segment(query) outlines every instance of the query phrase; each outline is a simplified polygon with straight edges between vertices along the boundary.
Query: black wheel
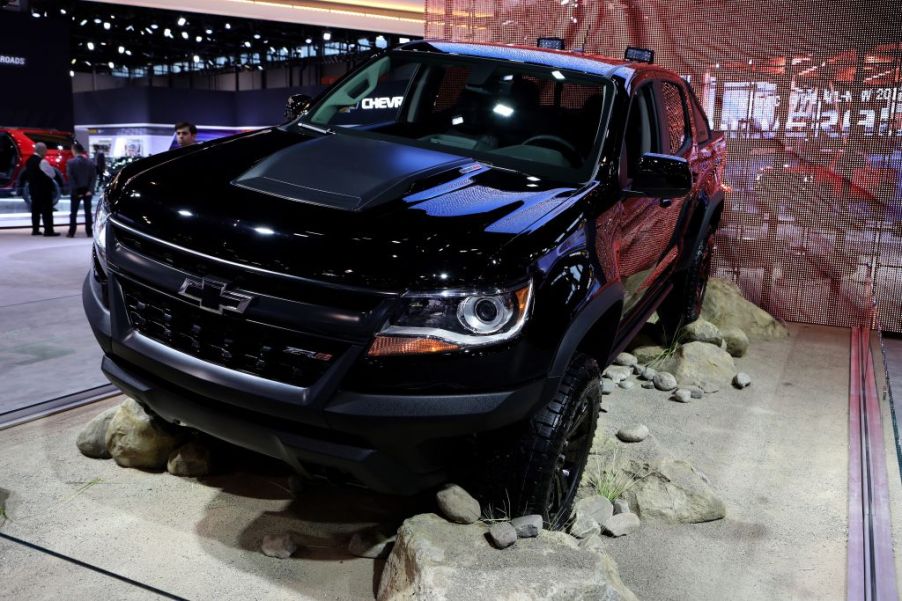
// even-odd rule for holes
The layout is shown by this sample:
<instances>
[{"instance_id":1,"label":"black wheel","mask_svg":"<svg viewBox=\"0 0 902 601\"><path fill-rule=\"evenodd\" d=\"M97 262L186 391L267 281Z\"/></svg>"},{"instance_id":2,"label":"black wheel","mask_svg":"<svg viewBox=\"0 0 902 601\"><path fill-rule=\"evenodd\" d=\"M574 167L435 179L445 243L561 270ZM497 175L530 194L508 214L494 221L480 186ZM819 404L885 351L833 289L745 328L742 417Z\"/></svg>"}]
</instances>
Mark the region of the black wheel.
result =
<instances>
[{"instance_id":1,"label":"black wheel","mask_svg":"<svg viewBox=\"0 0 902 601\"><path fill-rule=\"evenodd\" d=\"M658 314L667 343L673 342L682 326L697 320L700 316L710 271L712 258L715 246L714 239L715 227L711 226L693 250L692 260L686 270L675 274L673 289L665 300L658 308Z\"/></svg>"},{"instance_id":2,"label":"black wheel","mask_svg":"<svg viewBox=\"0 0 902 601\"><path fill-rule=\"evenodd\" d=\"M505 443L506 449L496 449L495 457L485 457L490 475L488 501L495 508L514 517L519 515L540 514L549 528L559 529L566 525L587 460L596 428L601 400L599 367L594 360L584 354L576 354L573 359L553 398L526 422L511 432Z\"/></svg>"}]
</instances>

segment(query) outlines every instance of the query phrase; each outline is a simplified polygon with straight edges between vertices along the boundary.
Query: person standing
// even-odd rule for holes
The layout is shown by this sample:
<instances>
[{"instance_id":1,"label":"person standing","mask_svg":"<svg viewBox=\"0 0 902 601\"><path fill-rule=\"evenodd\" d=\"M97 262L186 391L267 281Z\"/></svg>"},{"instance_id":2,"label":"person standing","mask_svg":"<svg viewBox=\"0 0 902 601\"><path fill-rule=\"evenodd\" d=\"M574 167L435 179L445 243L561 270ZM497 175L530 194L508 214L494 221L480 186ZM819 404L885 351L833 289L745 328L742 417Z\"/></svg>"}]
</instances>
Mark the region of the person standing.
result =
<instances>
[{"instance_id":1,"label":"person standing","mask_svg":"<svg viewBox=\"0 0 902 601\"><path fill-rule=\"evenodd\" d=\"M97 178L96 179L96 184L98 191L101 189L104 183L106 167L106 160L105 153L100 150L99 151L95 145L94 163L95 162Z\"/></svg>"},{"instance_id":2,"label":"person standing","mask_svg":"<svg viewBox=\"0 0 902 601\"><path fill-rule=\"evenodd\" d=\"M175 127L176 139L180 147L192 145L196 143L197 128L194 124L187 122L180 122Z\"/></svg>"},{"instance_id":3,"label":"person standing","mask_svg":"<svg viewBox=\"0 0 902 601\"><path fill-rule=\"evenodd\" d=\"M54 180L57 176L54 169L45 158L47 147L43 142L37 142L34 148L34 153L26 163L23 175L23 185L28 185L31 199L32 229L32 235L41 235L40 224L43 220L44 229L43 236L59 236L60 234L54 231L53 216L53 203L55 192Z\"/></svg>"},{"instance_id":4,"label":"person standing","mask_svg":"<svg viewBox=\"0 0 902 601\"><path fill-rule=\"evenodd\" d=\"M77 142L73 146L74 158L68 161L66 169L71 190L70 219L67 237L74 237L77 230L77 217L80 202L84 204L86 235L92 237L92 217L91 206L96 176L96 168L93 162L89 159L83 146Z\"/></svg>"}]
</instances>

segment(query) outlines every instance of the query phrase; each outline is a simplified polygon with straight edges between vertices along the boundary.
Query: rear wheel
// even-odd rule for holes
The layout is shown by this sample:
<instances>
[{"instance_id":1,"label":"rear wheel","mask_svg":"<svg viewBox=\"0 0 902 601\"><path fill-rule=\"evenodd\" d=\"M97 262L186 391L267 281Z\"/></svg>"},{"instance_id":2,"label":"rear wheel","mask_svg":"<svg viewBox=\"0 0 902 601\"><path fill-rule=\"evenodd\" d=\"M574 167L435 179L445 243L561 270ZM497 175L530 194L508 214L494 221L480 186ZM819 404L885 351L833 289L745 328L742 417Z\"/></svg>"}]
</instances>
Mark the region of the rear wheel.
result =
<instances>
[{"instance_id":1,"label":"rear wheel","mask_svg":"<svg viewBox=\"0 0 902 601\"><path fill-rule=\"evenodd\" d=\"M710 271L712 258L715 247L714 240L715 226L710 226L693 250L692 260L685 271L674 276L674 285L672 291L658 309L658 315L668 344L675 340L681 327L696 320L700 317Z\"/></svg>"},{"instance_id":2,"label":"rear wheel","mask_svg":"<svg viewBox=\"0 0 902 601\"><path fill-rule=\"evenodd\" d=\"M540 514L549 528L561 529L567 522L587 460L596 428L601 400L598 365L594 360L584 354L576 354L573 359L553 398L526 422L511 432L505 443L506 448L493 457L483 457L489 465L489 501L498 513L514 517L519 515Z\"/></svg>"}]
</instances>

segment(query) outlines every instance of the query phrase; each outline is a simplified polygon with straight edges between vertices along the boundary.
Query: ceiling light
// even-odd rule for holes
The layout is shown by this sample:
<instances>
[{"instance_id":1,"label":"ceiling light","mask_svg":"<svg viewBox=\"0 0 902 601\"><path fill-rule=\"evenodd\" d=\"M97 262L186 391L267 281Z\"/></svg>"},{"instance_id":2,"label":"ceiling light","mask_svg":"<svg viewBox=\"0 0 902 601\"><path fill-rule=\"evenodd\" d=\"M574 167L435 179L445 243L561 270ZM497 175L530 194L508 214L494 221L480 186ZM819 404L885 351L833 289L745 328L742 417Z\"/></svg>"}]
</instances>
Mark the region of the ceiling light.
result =
<instances>
[{"instance_id":1,"label":"ceiling light","mask_svg":"<svg viewBox=\"0 0 902 601\"><path fill-rule=\"evenodd\" d=\"M254 34L253 37L254 39L259 40L261 37L261 35L259 34Z\"/></svg>"},{"instance_id":2,"label":"ceiling light","mask_svg":"<svg viewBox=\"0 0 902 601\"><path fill-rule=\"evenodd\" d=\"M155 23L152 23L150 27L155 30L159 28L159 25Z\"/></svg>"},{"instance_id":3,"label":"ceiling light","mask_svg":"<svg viewBox=\"0 0 902 601\"><path fill-rule=\"evenodd\" d=\"M252 44L251 43L250 41L247 41L244 43L245 47L250 48Z\"/></svg>"},{"instance_id":4,"label":"ceiling light","mask_svg":"<svg viewBox=\"0 0 902 601\"><path fill-rule=\"evenodd\" d=\"M60 10L60 14L64 15L68 13L67 12L65 9L61 8Z\"/></svg>"},{"instance_id":5,"label":"ceiling light","mask_svg":"<svg viewBox=\"0 0 902 601\"><path fill-rule=\"evenodd\" d=\"M332 36L333 35L329 32L324 32L322 36L324 41L330 41Z\"/></svg>"},{"instance_id":6,"label":"ceiling light","mask_svg":"<svg viewBox=\"0 0 902 601\"><path fill-rule=\"evenodd\" d=\"M96 24L99 24L103 21L99 18L94 18L93 22Z\"/></svg>"},{"instance_id":7,"label":"ceiling light","mask_svg":"<svg viewBox=\"0 0 902 601\"><path fill-rule=\"evenodd\" d=\"M227 29L227 30L231 28L230 24L228 22L226 23L225 24L225 29Z\"/></svg>"},{"instance_id":8,"label":"ceiling light","mask_svg":"<svg viewBox=\"0 0 902 601\"><path fill-rule=\"evenodd\" d=\"M199 55L195 55L193 56L193 60L196 64L197 63L201 62L201 58Z\"/></svg>"},{"instance_id":9,"label":"ceiling light","mask_svg":"<svg viewBox=\"0 0 902 601\"><path fill-rule=\"evenodd\" d=\"M205 32L207 35L211 35L213 34L213 30L208 28L208 29L205 30Z\"/></svg>"},{"instance_id":10,"label":"ceiling light","mask_svg":"<svg viewBox=\"0 0 902 601\"><path fill-rule=\"evenodd\" d=\"M188 38L189 40L189 36L188 32L184 31L181 33L182 38L187 40Z\"/></svg>"},{"instance_id":11,"label":"ceiling light","mask_svg":"<svg viewBox=\"0 0 902 601\"><path fill-rule=\"evenodd\" d=\"M69 71L70 77L74 77L74 71L72 70Z\"/></svg>"},{"instance_id":12,"label":"ceiling light","mask_svg":"<svg viewBox=\"0 0 902 601\"><path fill-rule=\"evenodd\" d=\"M115 65L111 60L108 64L108 65L110 69L114 69L115 67Z\"/></svg>"},{"instance_id":13,"label":"ceiling light","mask_svg":"<svg viewBox=\"0 0 902 601\"><path fill-rule=\"evenodd\" d=\"M125 29L125 30L130 32L133 31L134 31L134 27L132 25L128 25Z\"/></svg>"},{"instance_id":14,"label":"ceiling light","mask_svg":"<svg viewBox=\"0 0 902 601\"><path fill-rule=\"evenodd\" d=\"M405 37L400 37L399 39L399 43L402 44L410 42L410 39Z\"/></svg>"},{"instance_id":15,"label":"ceiling light","mask_svg":"<svg viewBox=\"0 0 902 601\"><path fill-rule=\"evenodd\" d=\"M120 45L119 47L118 45L118 53L120 54L124 54L125 50L125 47Z\"/></svg>"},{"instance_id":16,"label":"ceiling light","mask_svg":"<svg viewBox=\"0 0 902 601\"><path fill-rule=\"evenodd\" d=\"M106 30L110 30L111 28L111 26L109 22L104 22L103 25L103 29Z\"/></svg>"},{"instance_id":17,"label":"ceiling light","mask_svg":"<svg viewBox=\"0 0 902 601\"><path fill-rule=\"evenodd\" d=\"M95 46L93 42L89 41L86 45L88 49L88 50L93 51L95 48Z\"/></svg>"},{"instance_id":18,"label":"ceiling light","mask_svg":"<svg viewBox=\"0 0 902 601\"><path fill-rule=\"evenodd\" d=\"M72 58L74 59L71 59L70 64L76 64L76 59Z\"/></svg>"},{"instance_id":19,"label":"ceiling light","mask_svg":"<svg viewBox=\"0 0 902 601\"><path fill-rule=\"evenodd\" d=\"M82 26L86 25L87 21L87 19L82 19L79 24L81 26Z\"/></svg>"},{"instance_id":20,"label":"ceiling light","mask_svg":"<svg viewBox=\"0 0 902 601\"><path fill-rule=\"evenodd\" d=\"M163 33L165 38L166 37L167 37L171 38L172 36L171 30L169 28L165 28Z\"/></svg>"},{"instance_id":21,"label":"ceiling light","mask_svg":"<svg viewBox=\"0 0 902 601\"><path fill-rule=\"evenodd\" d=\"M195 41L199 43L200 42L201 42L203 38L201 38L203 37L198 35L198 36L195 37Z\"/></svg>"},{"instance_id":22,"label":"ceiling light","mask_svg":"<svg viewBox=\"0 0 902 601\"><path fill-rule=\"evenodd\" d=\"M310 44L312 43L312 39L310 38L306 38L305 42L306 44Z\"/></svg>"},{"instance_id":23,"label":"ceiling light","mask_svg":"<svg viewBox=\"0 0 902 601\"><path fill-rule=\"evenodd\" d=\"M127 51L125 52L127 56L131 56L132 54L133 53L129 50L125 50Z\"/></svg>"},{"instance_id":24,"label":"ceiling light","mask_svg":"<svg viewBox=\"0 0 902 601\"><path fill-rule=\"evenodd\" d=\"M178 26L182 27L186 24L186 20L184 17L180 17L177 22Z\"/></svg>"},{"instance_id":25,"label":"ceiling light","mask_svg":"<svg viewBox=\"0 0 902 601\"><path fill-rule=\"evenodd\" d=\"M514 109L506 105L499 103L493 108L493 112L504 117L510 117L514 113Z\"/></svg>"},{"instance_id":26,"label":"ceiling light","mask_svg":"<svg viewBox=\"0 0 902 601\"><path fill-rule=\"evenodd\" d=\"M559 71L555 70L551 72L551 74L555 79L560 80L564 80L565 76Z\"/></svg>"}]
</instances>

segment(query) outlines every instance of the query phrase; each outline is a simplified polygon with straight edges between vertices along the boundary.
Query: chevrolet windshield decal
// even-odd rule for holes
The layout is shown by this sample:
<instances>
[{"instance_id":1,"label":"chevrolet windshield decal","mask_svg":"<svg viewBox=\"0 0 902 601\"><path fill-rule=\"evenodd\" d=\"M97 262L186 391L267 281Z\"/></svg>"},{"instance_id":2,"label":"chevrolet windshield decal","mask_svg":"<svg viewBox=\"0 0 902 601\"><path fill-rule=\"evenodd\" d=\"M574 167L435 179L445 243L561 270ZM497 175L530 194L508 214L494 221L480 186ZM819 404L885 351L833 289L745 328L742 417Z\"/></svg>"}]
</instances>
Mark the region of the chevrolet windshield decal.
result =
<instances>
[{"instance_id":1,"label":"chevrolet windshield decal","mask_svg":"<svg viewBox=\"0 0 902 601\"><path fill-rule=\"evenodd\" d=\"M254 297L226 289L229 284L225 282L208 278L196 278L188 277L183 282L179 291L180 295L199 302L200 308L219 314L228 311L240 314L244 312Z\"/></svg>"}]
</instances>

